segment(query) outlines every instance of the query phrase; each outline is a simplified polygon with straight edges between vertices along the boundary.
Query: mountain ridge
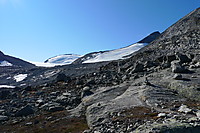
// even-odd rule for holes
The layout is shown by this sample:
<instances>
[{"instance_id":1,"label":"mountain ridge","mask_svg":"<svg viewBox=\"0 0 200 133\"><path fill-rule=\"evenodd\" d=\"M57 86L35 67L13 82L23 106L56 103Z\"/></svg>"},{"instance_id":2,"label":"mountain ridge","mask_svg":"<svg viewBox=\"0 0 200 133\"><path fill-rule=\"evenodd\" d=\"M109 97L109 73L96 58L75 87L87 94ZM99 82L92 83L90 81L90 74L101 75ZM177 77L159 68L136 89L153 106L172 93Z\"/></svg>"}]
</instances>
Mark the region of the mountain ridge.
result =
<instances>
[{"instance_id":1,"label":"mountain ridge","mask_svg":"<svg viewBox=\"0 0 200 133\"><path fill-rule=\"evenodd\" d=\"M1 50L0 52L0 61L6 61L12 64L14 65L12 66L23 67L28 68L35 67L35 65L21 59L7 55L5 55Z\"/></svg>"}]
</instances>

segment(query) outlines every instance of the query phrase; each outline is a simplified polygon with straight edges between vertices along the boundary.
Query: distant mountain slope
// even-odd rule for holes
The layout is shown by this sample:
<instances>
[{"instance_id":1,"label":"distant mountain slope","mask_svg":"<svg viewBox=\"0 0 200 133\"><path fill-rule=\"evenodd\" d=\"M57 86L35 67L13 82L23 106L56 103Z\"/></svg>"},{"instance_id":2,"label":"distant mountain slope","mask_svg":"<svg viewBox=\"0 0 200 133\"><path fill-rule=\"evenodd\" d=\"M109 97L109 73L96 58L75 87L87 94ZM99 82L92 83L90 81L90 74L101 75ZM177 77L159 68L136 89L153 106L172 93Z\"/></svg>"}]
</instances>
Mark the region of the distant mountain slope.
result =
<instances>
[{"instance_id":1,"label":"distant mountain slope","mask_svg":"<svg viewBox=\"0 0 200 133\"><path fill-rule=\"evenodd\" d=\"M90 63L101 62L105 61L109 61L121 59L125 59L126 58L133 53L137 51L151 42L157 38L161 34L158 32L154 32L143 39L137 43L135 43L129 46L123 48L107 51L103 51L90 53L83 56L84 57L79 58L73 62L73 64Z\"/></svg>"},{"instance_id":2,"label":"distant mountain slope","mask_svg":"<svg viewBox=\"0 0 200 133\"><path fill-rule=\"evenodd\" d=\"M134 44L124 48L113 50L109 51L90 54L87 58L82 58L82 62L83 61L82 63L92 63L98 62L109 61L121 59L127 58L124 56L127 56L143 47L147 45L149 43L136 43Z\"/></svg>"},{"instance_id":3,"label":"distant mountain slope","mask_svg":"<svg viewBox=\"0 0 200 133\"><path fill-rule=\"evenodd\" d=\"M81 57L81 55L73 54L62 54L64 55L59 55L48 59L44 62L46 63L61 64L70 64L77 59Z\"/></svg>"},{"instance_id":4,"label":"distant mountain slope","mask_svg":"<svg viewBox=\"0 0 200 133\"><path fill-rule=\"evenodd\" d=\"M34 67L36 66L30 63L25 61L18 58L13 57L8 55L5 55L4 53L0 51L0 66L15 66L29 68Z\"/></svg>"}]
</instances>

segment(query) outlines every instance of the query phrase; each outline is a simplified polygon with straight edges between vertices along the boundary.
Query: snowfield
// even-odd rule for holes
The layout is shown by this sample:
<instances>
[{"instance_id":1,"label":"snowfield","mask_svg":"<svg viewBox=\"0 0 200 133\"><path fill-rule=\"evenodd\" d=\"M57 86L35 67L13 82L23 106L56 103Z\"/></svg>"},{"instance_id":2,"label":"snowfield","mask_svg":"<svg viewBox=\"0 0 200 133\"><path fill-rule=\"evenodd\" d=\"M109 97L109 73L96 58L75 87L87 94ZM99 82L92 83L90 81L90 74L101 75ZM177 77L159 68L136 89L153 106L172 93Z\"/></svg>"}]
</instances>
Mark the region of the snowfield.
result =
<instances>
[{"instance_id":1,"label":"snowfield","mask_svg":"<svg viewBox=\"0 0 200 133\"><path fill-rule=\"evenodd\" d=\"M125 56L127 56L137 51L148 44L149 43L136 43L132 45L130 45L130 46L119 49L109 51L102 53L93 54L93 56L92 54L93 58L85 59L87 60L82 63L93 63L98 62L109 61L121 59L125 59Z\"/></svg>"},{"instance_id":2,"label":"snowfield","mask_svg":"<svg viewBox=\"0 0 200 133\"><path fill-rule=\"evenodd\" d=\"M73 54L63 54L65 55L60 55L50 58L44 62L46 63L61 64L70 64L77 59L81 57L81 55Z\"/></svg>"},{"instance_id":3,"label":"snowfield","mask_svg":"<svg viewBox=\"0 0 200 133\"><path fill-rule=\"evenodd\" d=\"M83 60L85 60L81 63L93 63L97 62L110 61L115 60L129 58L125 56L127 56L137 51L143 47L149 44L147 43L136 43L129 46L122 48L108 51L102 52L93 53L90 57L84 58L84 56L82 56L75 54L69 54L61 55L50 58L43 63L39 62L32 62L30 63L37 65L35 66L44 67L52 67L65 65L70 64L79 58L83 57Z\"/></svg>"},{"instance_id":4,"label":"snowfield","mask_svg":"<svg viewBox=\"0 0 200 133\"><path fill-rule=\"evenodd\" d=\"M18 82L23 81L26 77L27 79L28 74L18 74L20 75L16 75L13 77L17 83Z\"/></svg>"},{"instance_id":5,"label":"snowfield","mask_svg":"<svg viewBox=\"0 0 200 133\"><path fill-rule=\"evenodd\" d=\"M15 86L4 85L0 85L0 88L15 88Z\"/></svg>"},{"instance_id":6,"label":"snowfield","mask_svg":"<svg viewBox=\"0 0 200 133\"><path fill-rule=\"evenodd\" d=\"M13 64L12 64L7 61L0 61L0 66L13 66Z\"/></svg>"}]
</instances>

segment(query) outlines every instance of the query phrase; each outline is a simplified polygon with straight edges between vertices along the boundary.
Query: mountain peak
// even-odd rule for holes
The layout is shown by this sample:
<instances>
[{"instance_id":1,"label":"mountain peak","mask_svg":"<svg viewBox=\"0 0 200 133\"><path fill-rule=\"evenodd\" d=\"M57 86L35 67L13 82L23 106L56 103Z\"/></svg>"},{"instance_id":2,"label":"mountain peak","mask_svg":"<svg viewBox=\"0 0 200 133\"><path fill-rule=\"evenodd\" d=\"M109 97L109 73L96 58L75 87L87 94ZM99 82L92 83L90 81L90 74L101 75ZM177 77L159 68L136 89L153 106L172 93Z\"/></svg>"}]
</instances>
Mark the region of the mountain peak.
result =
<instances>
[{"instance_id":1,"label":"mountain peak","mask_svg":"<svg viewBox=\"0 0 200 133\"><path fill-rule=\"evenodd\" d=\"M158 31L154 32L149 35L137 43L150 43L151 42L160 36L162 34Z\"/></svg>"}]
</instances>

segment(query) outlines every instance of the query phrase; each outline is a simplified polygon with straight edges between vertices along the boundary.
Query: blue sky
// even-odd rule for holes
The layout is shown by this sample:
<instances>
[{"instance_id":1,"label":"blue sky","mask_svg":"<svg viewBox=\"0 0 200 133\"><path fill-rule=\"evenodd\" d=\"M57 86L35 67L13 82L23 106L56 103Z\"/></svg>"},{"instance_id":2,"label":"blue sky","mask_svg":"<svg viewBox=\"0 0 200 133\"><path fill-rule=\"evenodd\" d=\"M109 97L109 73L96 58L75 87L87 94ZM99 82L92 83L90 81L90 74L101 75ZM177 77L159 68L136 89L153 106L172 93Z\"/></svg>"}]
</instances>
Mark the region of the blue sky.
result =
<instances>
[{"instance_id":1,"label":"blue sky","mask_svg":"<svg viewBox=\"0 0 200 133\"><path fill-rule=\"evenodd\" d=\"M104 50L114 49L126 46L138 41L152 32L157 31L163 32L168 27L193 10L199 7L200 1L198 0L0 0L0 50L4 53L30 61L43 61L50 57L61 54L75 53L76 54L85 54L89 52Z\"/></svg>"}]
</instances>

